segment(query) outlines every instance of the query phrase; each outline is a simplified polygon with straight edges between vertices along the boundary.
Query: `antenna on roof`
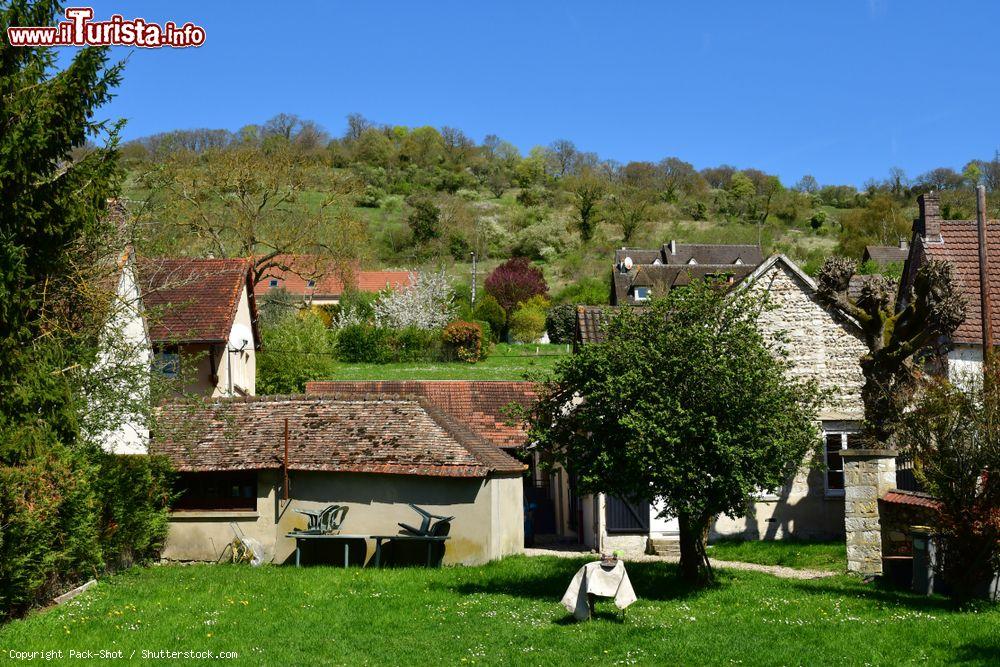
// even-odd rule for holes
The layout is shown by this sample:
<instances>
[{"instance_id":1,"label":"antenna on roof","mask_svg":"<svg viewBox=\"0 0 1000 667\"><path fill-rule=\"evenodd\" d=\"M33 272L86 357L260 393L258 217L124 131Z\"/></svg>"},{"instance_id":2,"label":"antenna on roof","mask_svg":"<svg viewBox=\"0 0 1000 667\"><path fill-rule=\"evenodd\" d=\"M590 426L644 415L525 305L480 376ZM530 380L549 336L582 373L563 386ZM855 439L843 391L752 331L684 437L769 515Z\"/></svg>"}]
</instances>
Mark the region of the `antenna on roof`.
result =
<instances>
[{"instance_id":1,"label":"antenna on roof","mask_svg":"<svg viewBox=\"0 0 1000 667\"><path fill-rule=\"evenodd\" d=\"M633 261L631 257L627 256L626 256L623 262L623 266L625 267L626 271L630 270L633 266Z\"/></svg>"}]
</instances>

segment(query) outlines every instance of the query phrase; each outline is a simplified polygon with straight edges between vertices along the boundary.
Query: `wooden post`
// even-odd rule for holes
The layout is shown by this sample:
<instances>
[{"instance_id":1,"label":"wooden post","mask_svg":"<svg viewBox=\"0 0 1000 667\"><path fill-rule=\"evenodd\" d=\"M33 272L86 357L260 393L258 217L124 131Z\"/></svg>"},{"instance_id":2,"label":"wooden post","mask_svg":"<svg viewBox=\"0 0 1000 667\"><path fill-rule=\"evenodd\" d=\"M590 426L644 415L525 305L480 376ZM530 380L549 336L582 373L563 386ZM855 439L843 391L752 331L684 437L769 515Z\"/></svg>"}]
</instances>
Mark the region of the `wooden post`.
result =
<instances>
[{"instance_id":1,"label":"wooden post","mask_svg":"<svg viewBox=\"0 0 1000 667\"><path fill-rule=\"evenodd\" d=\"M981 310L983 349L983 357L984 363L993 350L992 315L990 292L988 258L988 242L986 208L986 194L984 185L978 185L977 190L977 218L979 254L979 275L981 298Z\"/></svg>"},{"instance_id":2,"label":"wooden post","mask_svg":"<svg viewBox=\"0 0 1000 667\"><path fill-rule=\"evenodd\" d=\"M283 497L284 501L288 501L289 497L289 477L288 472L289 450L289 423L288 418L285 418L284 423L284 447L283 470Z\"/></svg>"}]
</instances>

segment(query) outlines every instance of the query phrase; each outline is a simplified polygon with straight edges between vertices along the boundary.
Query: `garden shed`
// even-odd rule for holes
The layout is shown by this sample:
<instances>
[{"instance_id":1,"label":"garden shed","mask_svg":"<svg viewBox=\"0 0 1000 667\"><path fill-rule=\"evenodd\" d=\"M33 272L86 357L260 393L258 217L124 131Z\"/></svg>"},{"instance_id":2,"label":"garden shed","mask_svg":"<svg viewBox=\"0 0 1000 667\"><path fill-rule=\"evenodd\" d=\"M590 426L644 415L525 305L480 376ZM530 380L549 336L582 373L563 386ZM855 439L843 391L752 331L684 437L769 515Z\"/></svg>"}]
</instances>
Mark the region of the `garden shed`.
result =
<instances>
[{"instance_id":1,"label":"garden shed","mask_svg":"<svg viewBox=\"0 0 1000 667\"><path fill-rule=\"evenodd\" d=\"M421 397L394 395L354 395L241 397L216 400L210 403L174 403L162 407L150 451L167 456L178 471L178 498L170 518L170 530L162 558L177 561L216 561L237 531L262 543L268 561L287 562L296 546L286 533L307 526L307 519L295 509L319 510L333 503L349 507L344 533L373 535L398 533L398 523L414 521L410 502L439 515L454 516L443 563L481 563L521 551L523 538L522 477L526 466ZM352 551L352 562L363 563L373 556L371 541Z\"/></svg>"}]
</instances>

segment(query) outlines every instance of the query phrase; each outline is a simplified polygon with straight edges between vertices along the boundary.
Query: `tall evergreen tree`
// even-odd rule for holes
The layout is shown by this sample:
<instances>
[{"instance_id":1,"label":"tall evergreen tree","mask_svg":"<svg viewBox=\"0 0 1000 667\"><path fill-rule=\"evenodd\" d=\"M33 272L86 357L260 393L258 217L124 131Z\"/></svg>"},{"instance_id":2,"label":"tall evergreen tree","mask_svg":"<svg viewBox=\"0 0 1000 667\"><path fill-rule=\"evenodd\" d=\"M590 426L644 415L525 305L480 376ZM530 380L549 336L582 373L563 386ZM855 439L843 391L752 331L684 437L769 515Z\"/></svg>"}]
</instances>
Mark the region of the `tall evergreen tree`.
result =
<instances>
[{"instance_id":1,"label":"tall evergreen tree","mask_svg":"<svg viewBox=\"0 0 1000 667\"><path fill-rule=\"evenodd\" d=\"M111 223L106 214L108 200L117 194L121 176L115 155L119 125L96 119L97 110L111 98L111 91L120 81L122 64L109 64L108 49L82 48L62 70L53 49L0 46L0 461L15 462L59 443L72 445L77 438L76 397L71 370L92 346L93 327L83 326L87 310L80 305L78 271L98 258ZM52 25L60 9L56 2L16 0L0 10L0 31L10 26ZM104 138L105 147L87 148L90 138Z\"/></svg>"}]
</instances>

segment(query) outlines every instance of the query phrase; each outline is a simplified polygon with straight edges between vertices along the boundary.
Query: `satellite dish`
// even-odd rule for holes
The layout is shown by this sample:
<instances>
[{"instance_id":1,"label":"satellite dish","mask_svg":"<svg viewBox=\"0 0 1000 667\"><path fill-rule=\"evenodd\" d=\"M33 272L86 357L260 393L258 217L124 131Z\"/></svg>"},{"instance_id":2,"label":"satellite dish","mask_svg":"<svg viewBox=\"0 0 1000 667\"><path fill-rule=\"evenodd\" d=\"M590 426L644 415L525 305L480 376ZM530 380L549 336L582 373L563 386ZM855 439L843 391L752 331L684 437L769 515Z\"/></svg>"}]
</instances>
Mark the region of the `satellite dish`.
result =
<instances>
[{"instance_id":1,"label":"satellite dish","mask_svg":"<svg viewBox=\"0 0 1000 667\"><path fill-rule=\"evenodd\" d=\"M632 258L627 256L624 260L623 264L626 270L630 270L633 266L633 262Z\"/></svg>"},{"instance_id":2,"label":"satellite dish","mask_svg":"<svg viewBox=\"0 0 1000 667\"><path fill-rule=\"evenodd\" d=\"M232 328L229 339L229 345L231 349L238 350L244 350L253 340L253 334L249 327L240 323L236 323Z\"/></svg>"}]
</instances>

